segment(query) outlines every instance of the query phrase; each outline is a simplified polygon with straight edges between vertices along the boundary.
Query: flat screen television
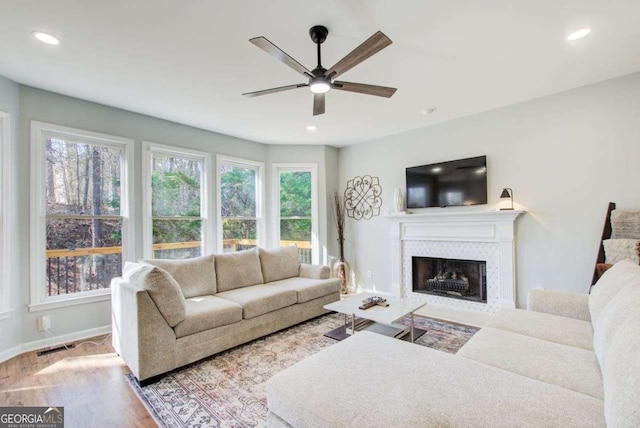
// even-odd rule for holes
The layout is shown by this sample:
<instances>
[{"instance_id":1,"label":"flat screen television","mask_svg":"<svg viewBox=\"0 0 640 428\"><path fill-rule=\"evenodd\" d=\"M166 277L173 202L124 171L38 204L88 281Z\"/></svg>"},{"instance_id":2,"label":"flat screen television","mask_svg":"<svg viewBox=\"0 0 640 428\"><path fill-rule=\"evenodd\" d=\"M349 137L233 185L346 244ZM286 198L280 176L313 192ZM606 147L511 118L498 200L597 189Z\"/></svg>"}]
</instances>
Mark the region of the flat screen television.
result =
<instances>
[{"instance_id":1,"label":"flat screen television","mask_svg":"<svg viewBox=\"0 0 640 428\"><path fill-rule=\"evenodd\" d=\"M487 179L486 156L480 156L471 158L406 168L406 192L407 208L442 207L487 204Z\"/></svg>"}]
</instances>

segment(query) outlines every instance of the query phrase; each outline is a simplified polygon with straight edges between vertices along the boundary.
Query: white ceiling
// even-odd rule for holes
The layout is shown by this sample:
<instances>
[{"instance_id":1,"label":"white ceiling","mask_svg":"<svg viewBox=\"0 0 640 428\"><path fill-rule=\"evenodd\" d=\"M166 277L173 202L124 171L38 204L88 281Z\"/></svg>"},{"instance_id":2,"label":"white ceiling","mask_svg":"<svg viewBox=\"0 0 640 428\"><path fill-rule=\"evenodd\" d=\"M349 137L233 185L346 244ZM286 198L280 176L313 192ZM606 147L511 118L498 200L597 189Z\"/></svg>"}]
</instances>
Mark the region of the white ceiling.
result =
<instances>
[{"instance_id":1,"label":"white ceiling","mask_svg":"<svg viewBox=\"0 0 640 428\"><path fill-rule=\"evenodd\" d=\"M106 0L0 0L0 74L20 83L217 132L266 143L350 145L627 74L640 71L640 0L402 0L334 0L312 1L288 0ZM305 88L254 98L242 97L242 93L306 81L302 76L249 43L248 38L263 35L311 70L315 65L315 46L307 35L311 25L323 24L331 31L323 47L323 65L328 68L379 29L395 43L341 76L340 80L397 87L399 91L389 99L339 91L328 92L325 115L312 117L312 94ZM60 38L60 46L47 46L33 39L32 30L44 30ZM574 29L590 26L593 33L581 40L570 42L565 37ZM436 106L437 112L424 117L419 111ZM310 134L305 126L315 124L319 130Z\"/></svg>"}]
</instances>

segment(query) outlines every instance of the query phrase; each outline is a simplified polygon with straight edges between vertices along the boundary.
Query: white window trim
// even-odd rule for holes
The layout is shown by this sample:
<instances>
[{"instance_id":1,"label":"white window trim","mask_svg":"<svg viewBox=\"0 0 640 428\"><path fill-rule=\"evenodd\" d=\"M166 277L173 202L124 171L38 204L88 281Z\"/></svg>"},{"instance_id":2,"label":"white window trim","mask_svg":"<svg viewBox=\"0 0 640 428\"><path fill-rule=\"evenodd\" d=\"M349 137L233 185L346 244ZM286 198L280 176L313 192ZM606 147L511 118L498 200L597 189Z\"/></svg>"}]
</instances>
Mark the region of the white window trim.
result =
<instances>
[{"instance_id":1,"label":"white window trim","mask_svg":"<svg viewBox=\"0 0 640 428\"><path fill-rule=\"evenodd\" d=\"M31 228L30 249L31 257L30 302L28 306L30 312L46 310L55 308L88 303L110 299L111 288L78 293L67 296L46 297L43 292L46 253L45 246L46 224L44 180L45 148L43 134L47 132L63 134L79 138L87 138L107 145L118 146L124 148L123 171L121 179L121 196L122 238L122 263L135 260L135 237L133 229L131 199L133 192L133 139L125 138L36 121L31 121Z\"/></svg>"},{"instance_id":2,"label":"white window trim","mask_svg":"<svg viewBox=\"0 0 640 428\"><path fill-rule=\"evenodd\" d=\"M265 185L264 174L265 164L261 162L223 155L218 154L216 157L216 208L217 236L217 251L219 254L223 253L223 232L221 206L221 176L220 171L222 163L231 164L243 168L250 168L257 169L256 204L256 213L257 243L258 247L266 247L266 228L264 195L265 197Z\"/></svg>"},{"instance_id":3,"label":"white window trim","mask_svg":"<svg viewBox=\"0 0 640 428\"><path fill-rule=\"evenodd\" d=\"M12 310L10 307L10 295L8 271L7 266L9 266L8 253L6 248L7 242L6 235L9 231L6 209L8 205L7 200L8 164L6 160L10 135L10 115L6 112L0 110L0 215L0 320L8 318Z\"/></svg>"},{"instance_id":4,"label":"white window trim","mask_svg":"<svg viewBox=\"0 0 640 428\"><path fill-rule=\"evenodd\" d=\"M275 234L274 239L279 246L280 238L280 172L287 171L296 171L311 172L311 193L312 205L311 209L312 219L312 234L311 238L312 246L312 264L319 264L320 260L320 250L318 232L319 228L318 193L318 167L317 163L273 163L272 168L272 228Z\"/></svg>"},{"instance_id":5,"label":"white window trim","mask_svg":"<svg viewBox=\"0 0 640 428\"><path fill-rule=\"evenodd\" d=\"M147 141L142 141L143 159L142 164L143 182L143 257L147 259L153 258L153 251L152 247L153 239L151 170L152 166L151 160L154 153L169 155L185 158L189 158L203 162L202 178L200 187L202 227L202 255L211 254L214 249L212 219L211 207L209 195L209 180L211 172L210 168L211 164L211 154L204 152L155 143Z\"/></svg>"}]
</instances>

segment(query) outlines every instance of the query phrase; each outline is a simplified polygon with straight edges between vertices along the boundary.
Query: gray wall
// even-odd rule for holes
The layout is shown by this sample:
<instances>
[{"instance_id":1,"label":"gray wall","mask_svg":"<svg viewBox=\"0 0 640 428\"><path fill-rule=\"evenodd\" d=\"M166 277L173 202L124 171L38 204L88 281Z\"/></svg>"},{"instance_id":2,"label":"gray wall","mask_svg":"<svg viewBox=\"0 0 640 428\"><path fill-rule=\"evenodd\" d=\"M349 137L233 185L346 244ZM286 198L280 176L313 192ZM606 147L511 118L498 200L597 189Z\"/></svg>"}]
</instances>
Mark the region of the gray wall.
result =
<instances>
[{"instance_id":1,"label":"gray wall","mask_svg":"<svg viewBox=\"0 0 640 428\"><path fill-rule=\"evenodd\" d=\"M340 149L340 183L342 191L348 179L366 174L379 177L383 190L383 213L393 211L393 193L395 188L405 188L405 167L482 155L488 156L488 187L489 209L497 206L502 187L513 187L517 207L528 211L517 223L517 295L519 307L525 306L527 291L536 286L587 293L592 275L608 201L617 202L620 209L640 209L640 142L640 72L628 76L444 123L439 125ZM368 220L355 221L350 218L347 225L347 259L355 273L359 288L390 292L390 221L381 216ZM462 207L461 210L487 209L487 207ZM372 279L366 278L366 270L372 270Z\"/></svg>"},{"instance_id":2,"label":"gray wall","mask_svg":"<svg viewBox=\"0 0 640 428\"><path fill-rule=\"evenodd\" d=\"M21 341L21 315L20 308L22 296L20 271L14 267L20 264L28 250L24 236L18 232L23 224L19 223L20 214L27 205L28 198L19 198L18 178L21 168L18 167L19 135L19 85L0 76L0 110L10 114L10 139L5 148L5 161L3 165L7 168L6 182L2 191L6 191L6 199L7 203L3 210L8 222L4 237L7 253L5 270L6 274L2 280L6 279L8 281L2 285L9 288L9 308L13 309L8 318L0 320L0 354L5 350L19 345ZM29 195L28 189L25 195Z\"/></svg>"},{"instance_id":3,"label":"gray wall","mask_svg":"<svg viewBox=\"0 0 640 428\"><path fill-rule=\"evenodd\" d=\"M11 266L15 280L11 282L15 311L10 320L0 321L3 331L11 330L11 336L0 335L4 338L0 352L17 345L45 339L45 334L36 330L36 318L41 315L51 315L52 330L56 335L71 334L110 324L110 305L107 301L78 305L39 312L28 312L29 294L29 196L32 186L30 179L30 122L34 120L135 139L134 162L134 189L132 213L134 220L136 259L142 257L141 154L141 141L148 141L203 151L212 154L214 169L216 153L264 162L268 165L266 173L267 191L270 191L270 162L317 162L320 166L319 171L328 167L337 172L337 159L331 158L332 165L327 166L321 146L295 146L295 148L270 146L186 126L30 87L21 86L2 78L0 82L0 102L12 99L6 108L1 103L0 108L15 114L14 140L12 145L15 149L11 189L16 197L16 208L13 216L16 233L11 239L10 247L16 251L14 262ZM326 188L323 172L319 178L321 190ZM212 185L211 199L215 205L215 185Z\"/></svg>"}]
</instances>

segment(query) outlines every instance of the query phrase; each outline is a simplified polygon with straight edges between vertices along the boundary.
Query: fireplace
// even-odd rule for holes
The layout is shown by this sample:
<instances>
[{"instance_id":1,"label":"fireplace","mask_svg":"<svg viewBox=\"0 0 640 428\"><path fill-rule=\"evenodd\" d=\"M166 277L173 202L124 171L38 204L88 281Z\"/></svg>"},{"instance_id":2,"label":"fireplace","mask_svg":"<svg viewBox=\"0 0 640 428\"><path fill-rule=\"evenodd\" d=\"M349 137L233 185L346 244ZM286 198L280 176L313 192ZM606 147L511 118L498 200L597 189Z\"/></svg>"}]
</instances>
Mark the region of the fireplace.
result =
<instances>
[{"instance_id":1,"label":"fireplace","mask_svg":"<svg viewBox=\"0 0 640 428\"><path fill-rule=\"evenodd\" d=\"M487 303L487 280L486 261L467 260L442 258L412 256L412 292L428 294L483 303Z\"/></svg>"},{"instance_id":2,"label":"fireplace","mask_svg":"<svg viewBox=\"0 0 640 428\"><path fill-rule=\"evenodd\" d=\"M443 209L433 211L417 212L410 215L388 215L391 225L392 295L423 301L430 305L493 315L500 307L516 308L515 259L515 220L524 212L519 210L499 211L454 210ZM436 267L432 273L422 273L423 290L414 286L414 257L423 258L431 257L466 262L481 261L485 263L482 273L478 274L484 281L478 289L478 296L474 299L468 298L465 284L452 282L439 284L429 283L434 287L427 289L426 280L435 278L440 271ZM469 291L474 288L473 280L469 285ZM447 289L437 285L450 285Z\"/></svg>"}]
</instances>

